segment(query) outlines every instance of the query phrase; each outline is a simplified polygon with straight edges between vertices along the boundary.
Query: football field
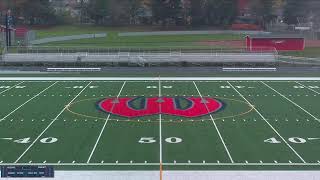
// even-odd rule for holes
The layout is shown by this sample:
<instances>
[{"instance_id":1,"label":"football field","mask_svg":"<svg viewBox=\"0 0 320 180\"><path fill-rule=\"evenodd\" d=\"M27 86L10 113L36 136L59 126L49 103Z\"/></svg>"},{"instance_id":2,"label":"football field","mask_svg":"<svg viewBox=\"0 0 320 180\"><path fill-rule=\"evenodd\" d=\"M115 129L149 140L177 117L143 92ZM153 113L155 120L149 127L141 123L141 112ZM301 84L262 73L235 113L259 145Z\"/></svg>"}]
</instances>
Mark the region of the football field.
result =
<instances>
[{"instance_id":1,"label":"football field","mask_svg":"<svg viewBox=\"0 0 320 180\"><path fill-rule=\"evenodd\" d=\"M40 164L53 165L61 169L145 170L198 170L263 169L288 170L295 169L299 170L320 169L320 79L310 80L243 79L215 80L202 79L190 80L181 78L121 79L62 79L15 79L0 81L0 165L25 164Z\"/></svg>"}]
</instances>

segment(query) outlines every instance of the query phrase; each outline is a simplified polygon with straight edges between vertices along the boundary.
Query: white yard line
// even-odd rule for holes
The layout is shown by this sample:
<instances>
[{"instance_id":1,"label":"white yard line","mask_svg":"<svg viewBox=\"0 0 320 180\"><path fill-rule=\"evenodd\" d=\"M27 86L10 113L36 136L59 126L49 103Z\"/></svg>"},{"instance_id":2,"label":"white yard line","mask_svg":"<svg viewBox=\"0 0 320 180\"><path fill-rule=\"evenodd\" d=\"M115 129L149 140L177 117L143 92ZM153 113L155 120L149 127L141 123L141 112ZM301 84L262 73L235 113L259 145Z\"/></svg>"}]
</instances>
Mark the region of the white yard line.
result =
<instances>
[{"instance_id":1,"label":"white yard line","mask_svg":"<svg viewBox=\"0 0 320 180\"><path fill-rule=\"evenodd\" d=\"M162 159L163 161L162 154L162 102L159 102L159 112L160 110L159 117L159 156L160 166L162 163ZM161 80L159 76L159 82L158 84L159 88L158 86L159 92L159 101L161 97L162 97L161 92Z\"/></svg>"},{"instance_id":2,"label":"white yard line","mask_svg":"<svg viewBox=\"0 0 320 180\"><path fill-rule=\"evenodd\" d=\"M317 94L320 95L320 93L311 88L308 87L296 81L294 82L310 90L311 91L312 91Z\"/></svg>"},{"instance_id":3,"label":"white yard line","mask_svg":"<svg viewBox=\"0 0 320 180\"><path fill-rule=\"evenodd\" d=\"M27 148L17 159L15 162L16 164L28 151L39 139L51 126L59 117L70 105L79 95L80 97L80 94L93 82L91 81L69 102L60 112L51 122L38 136Z\"/></svg>"},{"instance_id":4,"label":"white yard line","mask_svg":"<svg viewBox=\"0 0 320 180\"><path fill-rule=\"evenodd\" d=\"M313 118L317 121L320 122L320 119L315 116L296 103L285 96L270 86L264 82L261 81L261 83L262 83L269 88L278 94L285 99L293 104L297 107L302 110Z\"/></svg>"},{"instance_id":5,"label":"white yard line","mask_svg":"<svg viewBox=\"0 0 320 180\"><path fill-rule=\"evenodd\" d=\"M40 92L31 98L29 99L25 102L12 111L8 114L1 119L5 119L18 110L29 102L31 101L47 90L53 86L57 83L58 83L57 81L55 82Z\"/></svg>"},{"instance_id":6,"label":"white yard line","mask_svg":"<svg viewBox=\"0 0 320 180\"><path fill-rule=\"evenodd\" d=\"M211 119L213 124L214 124L216 130L222 143L229 158L232 164L233 162L234 164L234 161L229 151L227 146L226 145L224 140L214 120L214 119L211 114L209 115ZM193 83L195 87L196 88L198 93L202 100L203 97L197 86L195 82L193 80ZM208 108L206 103L203 104L205 105L208 112L209 112L209 108Z\"/></svg>"},{"instance_id":7,"label":"white yard line","mask_svg":"<svg viewBox=\"0 0 320 180\"><path fill-rule=\"evenodd\" d=\"M294 153L303 163L307 163L306 162L292 146L288 143L274 127L269 123L266 119L256 108L256 107L251 104L237 89L228 81L227 83L231 86L234 91L235 91L250 105L259 115L269 126L282 140Z\"/></svg>"},{"instance_id":8,"label":"white yard line","mask_svg":"<svg viewBox=\"0 0 320 180\"><path fill-rule=\"evenodd\" d=\"M0 80L13 81L61 81L95 81L115 81L113 80L120 81L158 81L158 77L0 77ZM169 80L193 81L206 80L210 81L215 80L219 80L230 81L234 80L239 81L243 80L254 81L254 80L259 81L269 80L284 81L319 81L320 77L161 77L162 81Z\"/></svg>"},{"instance_id":9,"label":"white yard line","mask_svg":"<svg viewBox=\"0 0 320 180\"><path fill-rule=\"evenodd\" d=\"M320 166L320 163L163 163L164 166ZM158 166L161 164L159 163L1 163L1 166L22 165L38 165L42 166L44 165L63 166Z\"/></svg>"},{"instance_id":10,"label":"white yard line","mask_svg":"<svg viewBox=\"0 0 320 180\"><path fill-rule=\"evenodd\" d=\"M114 103L111 109L111 111L108 115L98 137L94 146L88 158L87 163L90 163L90 161L97 147L97 145L98 145L102 135L105 129L110 117L112 112L115 105L115 103ZM126 83L126 82L125 80L117 96L117 100L118 99Z\"/></svg>"},{"instance_id":11,"label":"white yard line","mask_svg":"<svg viewBox=\"0 0 320 180\"><path fill-rule=\"evenodd\" d=\"M0 92L0 94L2 94L10 90L23 83L25 82L23 81L5 90Z\"/></svg>"}]
</instances>

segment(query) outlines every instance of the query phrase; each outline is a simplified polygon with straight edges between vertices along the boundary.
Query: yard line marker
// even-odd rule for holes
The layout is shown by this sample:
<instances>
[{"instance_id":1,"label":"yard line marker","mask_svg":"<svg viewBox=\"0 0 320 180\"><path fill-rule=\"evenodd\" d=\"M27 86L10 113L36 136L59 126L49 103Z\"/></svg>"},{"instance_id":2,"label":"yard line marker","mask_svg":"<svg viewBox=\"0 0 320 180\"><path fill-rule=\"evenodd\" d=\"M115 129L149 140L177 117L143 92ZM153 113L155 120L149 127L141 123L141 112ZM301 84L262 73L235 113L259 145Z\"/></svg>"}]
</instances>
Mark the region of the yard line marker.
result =
<instances>
[{"instance_id":1,"label":"yard line marker","mask_svg":"<svg viewBox=\"0 0 320 180\"><path fill-rule=\"evenodd\" d=\"M26 104L34 99L47 90L59 82L57 81L55 82L40 92L25 102L12 111L4 117L1 119L5 119L12 114L22 107Z\"/></svg>"},{"instance_id":2,"label":"yard line marker","mask_svg":"<svg viewBox=\"0 0 320 180\"><path fill-rule=\"evenodd\" d=\"M310 90L311 91L312 91L317 94L320 95L320 92L317 91L307 86L306 86L303 84L296 81L294 82Z\"/></svg>"},{"instance_id":3,"label":"yard line marker","mask_svg":"<svg viewBox=\"0 0 320 180\"><path fill-rule=\"evenodd\" d=\"M94 153L97 146L104 131L111 115L112 114L110 113L109 113L106 119L102 129L101 130L99 135L93 148L88 158L87 163L90 163L90 161ZM120 98L119 97L126 83L126 81L123 82L125 83L123 83L121 88L116 98ZM114 109L115 104L113 104L111 110L112 113L113 107Z\"/></svg>"},{"instance_id":4,"label":"yard line marker","mask_svg":"<svg viewBox=\"0 0 320 180\"><path fill-rule=\"evenodd\" d=\"M312 117L317 121L320 122L320 119L316 117L312 114L293 101L288 98L273 88L267 84L261 81L261 83L262 83L269 88L281 96L285 99L287 100L299 108Z\"/></svg>"},{"instance_id":5,"label":"yard line marker","mask_svg":"<svg viewBox=\"0 0 320 180\"><path fill-rule=\"evenodd\" d=\"M159 113L160 111L159 116L159 156L160 172L159 170L160 176L160 180L164 179L163 178L163 174L162 169L163 171L162 162L163 159L162 154L162 104L163 103L159 102ZM158 88L159 92L158 96L160 100L162 98L161 91L161 79L159 75L158 84Z\"/></svg>"},{"instance_id":6,"label":"yard line marker","mask_svg":"<svg viewBox=\"0 0 320 180\"><path fill-rule=\"evenodd\" d=\"M211 114L209 115L212 121L219 136L222 143L229 158L232 163L234 163L233 159L229 151L227 146L226 145L222 136L214 120L214 119ZM198 88L198 87L195 82L194 80L193 83L198 93L202 100L203 96L202 97L201 93ZM209 108L208 108L207 104L204 104L208 112L209 112Z\"/></svg>"},{"instance_id":7,"label":"yard line marker","mask_svg":"<svg viewBox=\"0 0 320 180\"><path fill-rule=\"evenodd\" d=\"M80 94L93 82L91 81L74 97L60 112L50 123L40 134L28 147L17 159L15 162L16 164L29 150L39 139L52 125L60 116L70 105L79 95L80 97ZM57 83L56 81L54 84Z\"/></svg>"},{"instance_id":8,"label":"yard line marker","mask_svg":"<svg viewBox=\"0 0 320 180\"><path fill-rule=\"evenodd\" d=\"M315 166L319 167L320 163L276 163L278 164L272 163L247 163L249 164L243 163L203 163L198 163L163 163L163 165L168 166ZM127 163L88 163L90 164L84 163L47 163L44 165L61 166L116 166L114 165L121 166L159 166L159 163L147 163L149 164L141 163L131 163L133 164ZM1 165L9 166L16 165L31 165L29 164L36 165L43 165L43 163L2 163Z\"/></svg>"},{"instance_id":9,"label":"yard line marker","mask_svg":"<svg viewBox=\"0 0 320 180\"><path fill-rule=\"evenodd\" d=\"M283 138L279 132L273 127L261 113L257 110L255 106L250 103L234 86L228 81L227 82L241 97L255 110L258 114L269 126L282 140L299 158L303 163L307 163L306 162L298 153L287 141L287 140Z\"/></svg>"},{"instance_id":10,"label":"yard line marker","mask_svg":"<svg viewBox=\"0 0 320 180\"><path fill-rule=\"evenodd\" d=\"M0 92L0 94L2 94L10 90L23 83L25 82L23 81L5 90Z\"/></svg>"}]
</instances>

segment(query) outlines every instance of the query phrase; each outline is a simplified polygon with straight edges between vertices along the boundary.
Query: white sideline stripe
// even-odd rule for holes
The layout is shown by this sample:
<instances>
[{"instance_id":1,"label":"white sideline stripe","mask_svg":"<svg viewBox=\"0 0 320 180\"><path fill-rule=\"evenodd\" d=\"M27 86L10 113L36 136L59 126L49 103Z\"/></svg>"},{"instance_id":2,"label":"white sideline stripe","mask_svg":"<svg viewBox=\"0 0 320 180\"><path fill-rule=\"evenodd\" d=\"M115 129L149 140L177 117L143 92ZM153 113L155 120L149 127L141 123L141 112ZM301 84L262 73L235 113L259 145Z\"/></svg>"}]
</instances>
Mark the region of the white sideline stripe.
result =
<instances>
[{"instance_id":1,"label":"white sideline stripe","mask_svg":"<svg viewBox=\"0 0 320 180\"><path fill-rule=\"evenodd\" d=\"M163 165L168 166L320 166L320 163L163 163ZM38 165L42 166L44 165L63 166L158 166L161 164L157 163L1 163L2 166L21 165Z\"/></svg>"},{"instance_id":2,"label":"white sideline stripe","mask_svg":"<svg viewBox=\"0 0 320 180\"><path fill-rule=\"evenodd\" d=\"M229 158L232 164L233 162L234 164L234 161L229 151L227 146L226 145L222 136L213 118L211 114L210 113L210 117L212 121L212 122L214 125L216 130L223 145ZM202 99L203 97L198 88L195 82L193 80L193 83L199 94L199 95L201 98ZM209 108L208 108L206 103L203 104L205 105L208 112L209 112Z\"/></svg>"},{"instance_id":3,"label":"white sideline stripe","mask_svg":"<svg viewBox=\"0 0 320 180\"><path fill-rule=\"evenodd\" d=\"M58 81L55 82L40 92L25 102L12 111L1 119L5 119L12 114L18 110L26 104L34 99L44 92L50 88L54 85L58 83Z\"/></svg>"},{"instance_id":4,"label":"white sideline stripe","mask_svg":"<svg viewBox=\"0 0 320 180\"><path fill-rule=\"evenodd\" d=\"M80 80L95 81L103 80L104 81L110 81L114 80L125 81L137 81L141 80L146 81L158 81L158 77L0 77L0 80L24 81L33 80L35 81L44 80L58 81L61 80L76 81ZM161 77L162 81L169 80L193 81L206 80L223 80L227 81L236 80L254 80L258 81L267 80L274 80L281 81L279 80L303 81L308 80L312 81L316 81L320 80L320 77Z\"/></svg>"},{"instance_id":5,"label":"white sideline stripe","mask_svg":"<svg viewBox=\"0 0 320 180\"><path fill-rule=\"evenodd\" d=\"M273 88L267 84L263 82L260 83L262 83L269 88L281 96L285 99L292 103L293 104L297 107L299 108L309 115L317 121L320 122L320 119L316 117L312 114L293 101L288 98Z\"/></svg>"},{"instance_id":6,"label":"white sideline stripe","mask_svg":"<svg viewBox=\"0 0 320 180\"><path fill-rule=\"evenodd\" d=\"M112 114L110 113L109 113L106 120L105 121L105 122L96 141L96 142L88 158L87 163L90 163L90 161L92 157L99 142L103 133L108 122L111 115ZM117 96L117 98L119 97L126 83L126 82L125 80ZM114 109L115 104L113 104L111 110L112 113L113 107Z\"/></svg>"},{"instance_id":7,"label":"white sideline stripe","mask_svg":"<svg viewBox=\"0 0 320 180\"><path fill-rule=\"evenodd\" d=\"M16 164L28 151L38 140L51 126L58 118L67 108L86 88L93 82L91 81L69 102L60 112L51 122L38 136L28 147L18 158L15 162Z\"/></svg>"},{"instance_id":8,"label":"white sideline stripe","mask_svg":"<svg viewBox=\"0 0 320 180\"><path fill-rule=\"evenodd\" d=\"M8 91L23 83L25 82L23 81L19 83L1 92L0 93L0 94L4 94L3 93Z\"/></svg>"},{"instance_id":9,"label":"white sideline stripe","mask_svg":"<svg viewBox=\"0 0 320 180\"><path fill-rule=\"evenodd\" d=\"M242 98L256 111L259 115L270 127L282 140L296 155L303 163L307 163L306 162L298 153L282 136L280 134L266 119L256 108L256 107L251 104L235 87L228 81L228 83Z\"/></svg>"},{"instance_id":10,"label":"white sideline stripe","mask_svg":"<svg viewBox=\"0 0 320 180\"><path fill-rule=\"evenodd\" d=\"M159 106L159 111L160 109L159 118L159 159L161 165L162 163L163 158L162 155L162 113L161 115L162 111L162 104L160 101ZM159 82L158 86L160 87L158 87L159 91L159 98L161 98L161 79L159 76Z\"/></svg>"},{"instance_id":11,"label":"white sideline stripe","mask_svg":"<svg viewBox=\"0 0 320 180\"><path fill-rule=\"evenodd\" d=\"M312 91L317 94L320 95L320 93L311 88L308 87L296 81L294 82L310 90L311 91Z\"/></svg>"}]
</instances>

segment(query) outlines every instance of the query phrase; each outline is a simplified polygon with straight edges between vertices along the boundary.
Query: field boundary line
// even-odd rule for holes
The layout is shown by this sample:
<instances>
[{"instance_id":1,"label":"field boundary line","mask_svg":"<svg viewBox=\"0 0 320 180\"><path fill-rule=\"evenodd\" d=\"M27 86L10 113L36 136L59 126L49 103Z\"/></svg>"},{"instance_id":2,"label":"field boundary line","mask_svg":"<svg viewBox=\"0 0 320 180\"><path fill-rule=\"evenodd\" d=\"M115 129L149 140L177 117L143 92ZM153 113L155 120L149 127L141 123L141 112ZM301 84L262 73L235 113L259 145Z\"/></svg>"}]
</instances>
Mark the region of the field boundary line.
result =
<instances>
[{"instance_id":1,"label":"field boundary line","mask_svg":"<svg viewBox=\"0 0 320 180\"><path fill-rule=\"evenodd\" d=\"M23 81L19 83L14 85L14 86L11 87L5 90L0 92L0 95L3 94L3 93L8 91L23 83L25 82Z\"/></svg>"},{"instance_id":2,"label":"field boundary line","mask_svg":"<svg viewBox=\"0 0 320 180\"><path fill-rule=\"evenodd\" d=\"M69 102L60 112L50 123L38 136L27 148L17 159L15 162L16 164L28 151L39 139L51 126L58 118L76 98L93 82L91 81Z\"/></svg>"},{"instance_id":3,"label":"field boundary line","mask_svg":"<svg viewBox=\"0 0 320 180\"><path fill-rule=\"evenodd\" d=\"M94 146L88 158L87 163L89 163L93 155L98 144L105 129L110 117L115 105L115 102L112 106L111 111L108 115L106 120L105 121L105 122L101 130ZM126 81L123 82L125 83L123 83L121 88L116 98L118 99L126 83Z\"/></svg>"},{"instance_id":4,"label":"field boundary line","mask_svg":"<svg viewBox=\"0 0 320 180\"><path fill-rule=\"evenodd\" d=\"M295 154L303 163L307 163L306 162L294 148L288 143L274 127L269 123L263 115L259 112L255 106L251 104L251 102L246 99L232 84L228 81L227 82L232 88L232 89L238 93L252 108L253 106L253 108L258 114L269 126L282 140Z\"/></svg>"},{"instance_id":5,"label":"field boundary line","mask_svg":"<svg viewBox=\"0 0 320 180\"><path fill-rule=\"evenodd\" d=\"M260 83L262 83L270 89L272 90L288 101L292 103L294 105L302 110L313 118L317 121L320 122L320 119L315 116L296 103L285 96L278 91L273 88L267 84L263 82Z\"/></svg>"},{"instance_id":6,"label":"field boundary line","mask_svg":"<svg viewBox=\"0 0 320 180\"><path fill-rule=\"evenodd\" d=\"M294 82L304 87L317 94L320 95L320 93L317 91L304 85L304 84L299 83L299 82L296 81Z\"/></svg>"},{"instance_id":7,"label":"field boundary line","mask_svg":"<svg viewBox=\"0 0 320 180\"><path fill-rule=\"evenodd\" d=\"M28 103L34 99L47 90L59 82L57 81L55 82L40 92L32 97L32 98L29 99L15 109L8 114L2 118L0 119L4 120L5 119L15 112Z\"/></svg>"},{"instance_id":8,"label":"field boundary line","mask_svg":"<svg viewBox=\"0 0 320 180\"><path fill-rule=\"evenodd\" d=\"M158 81L158 77L0 77L0 80L17 81L50 81L77 81L81 80L86 81L102 81L100 80L109 81L115 80L122 81ZM258 81L267 80L288 81L307 81L305 80L314 81L320 81L320 77L161 77L162 81L169 80L195 81L204 80L226 80L224 81L239 80L254 80Z\"/></svg>"},{"instance_id":9,"label":"field boundary line","mask_svg":"<svg viewBox=\"0 0 320 180\"><path fill-rule=\"evenodd\" d=\"M234 161L229 151L227 146L226 145L224 140L214 120L214 119L211 114L209 115L212 121L212 122L214 125L217 132L224 147L229 158L232 164L233 162L234 164ZM195 82L193 80L193 83L202 100L203 100L203 97ZM206 103L204 103L205 106L208 112L209 112L209 109Z\"/></svg>"},{"instance_id":10,"label":"field boundary line","mask_svg":"<svg viewBox=\"0 0 320 180\"><path fill-rule=\"evenodd\" d=\"M160 111L159 116L159 154L160 168L159 166L160 180L164 179L163 178L163 170L162 163L163 159L162 150L162 103L161 98L162 98L161 91L161 79L159 75L159 80L158 84L159 94L158 93L159 99L161 102L159 102L159 113Z\"/></svg>"},{"instance_id":11,"label":"field boundary line","mask_svg":"<svg viewBox=\"0 0 320 180\"><path fill-rule=\"evenodd\" d=\"M164 166L320 166L320 163L163 163ZM159 166L159 163L1 163L0 165L4 166L25 165L37 165L41 166L45 165L60 166Z\"/></svg>"}]
</instances>

